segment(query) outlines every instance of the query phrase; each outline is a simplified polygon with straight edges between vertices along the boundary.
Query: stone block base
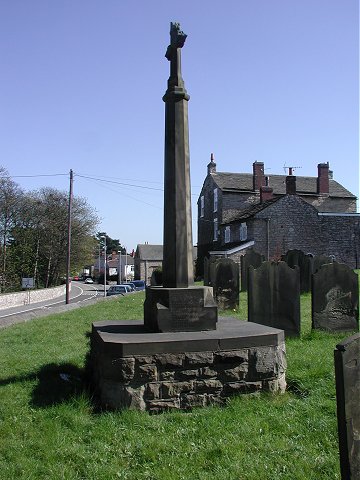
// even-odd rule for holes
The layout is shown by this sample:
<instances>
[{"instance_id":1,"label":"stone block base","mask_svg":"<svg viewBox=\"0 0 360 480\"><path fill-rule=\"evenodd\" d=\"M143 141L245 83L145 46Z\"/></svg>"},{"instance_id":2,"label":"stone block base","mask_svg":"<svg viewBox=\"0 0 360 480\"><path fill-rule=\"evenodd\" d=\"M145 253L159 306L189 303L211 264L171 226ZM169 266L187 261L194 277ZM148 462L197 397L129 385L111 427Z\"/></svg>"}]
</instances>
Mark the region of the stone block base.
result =
<instances>
[{"instance_id":1,"label":"stone block base","mask_svg":"<svg viewBox=\"0 0 360 480\"><path fill-rule=\"evenodd\" d=\"M216 330L217 316L217 307L213 297L213 291L212 287L194 286L183 288L168 288L160 286L158 287L148 287L146 290L146 297L144 305L144 324L146 329L150 332L174 332Z\"/></svg>"},{"instance_id":2,"label":"stone block base","mask_svg":"<svg viewBox=\"0 0 360 480\"><path fill-rule=\"evenodd\" d=\"M283 331L230 318L220 318L217 331L185 333L145 333L143 324L139 322L94 322L91 337L91 347L88 366L93 385L101 404L104 408L117 409L129 408L157 412L173 409L188 409L210 405L223 405L231 395L250 394L263 391L284 392L286 386L285 377L286 366L284 336Z\"/></svg>"}]
</instances>

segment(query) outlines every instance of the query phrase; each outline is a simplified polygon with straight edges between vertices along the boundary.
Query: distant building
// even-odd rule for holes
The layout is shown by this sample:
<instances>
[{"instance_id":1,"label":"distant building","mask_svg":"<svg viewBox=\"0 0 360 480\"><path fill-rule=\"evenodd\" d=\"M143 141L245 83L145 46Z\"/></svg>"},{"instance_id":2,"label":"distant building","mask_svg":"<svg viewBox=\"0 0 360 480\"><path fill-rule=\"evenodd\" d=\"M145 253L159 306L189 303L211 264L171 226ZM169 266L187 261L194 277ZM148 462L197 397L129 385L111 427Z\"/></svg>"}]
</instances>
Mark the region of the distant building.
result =
<instances>
[{"instance_id":1,"label":"distant building","mask_svg":"<svg viewBox=\"0 0 360 480\"><path fill-rule=\"evenodd\" d=\"M245 254L248 248L252 247L268 259L276 259L291 249L301 249L306 253L334 255L336 260L347 264L353 268L359 268L360 214L356 213L356 197L339 183L335 181L327 163L318 164L318 177L295 177L290 169L289 175L265 175L263 162L253 162L253 174L216 172L216 164L213 157L207 167L207 174L198 201L198 253L200 270L205 256L216 255L223 255L235 258Z\"/></svg>"},{"instance_id":2,"label":"distant building","mask_svg":"<svg viewBox=\"0 0 360 480\"><path fill-rule=\"evenodd\" d=\"M106 273L108 278L112 277L116 277L118 282L119 275L118 272L121 271L121 281L129 281L134 279L134 258L128 254L119 256L119 252L112 252L112 254L108 254L107 257ZM95 279L104 274L104 255L102 254L95 258L94 264L93 268Z\"/></svg>"},{"instance_id":3,"label":"distant building","mask_svg":"<svg viewBox=\"0 0 360 480\"><path fill-rule=\"evenodd\" d=\"M153 271L157 269L162 268L163 256L163 245L138 244L135 255L135 279L144 280L147 285L149 285ZM194 262L196 260L197 252L197 248L194 246L193 251Z\"/></svg>"}]
</instances>

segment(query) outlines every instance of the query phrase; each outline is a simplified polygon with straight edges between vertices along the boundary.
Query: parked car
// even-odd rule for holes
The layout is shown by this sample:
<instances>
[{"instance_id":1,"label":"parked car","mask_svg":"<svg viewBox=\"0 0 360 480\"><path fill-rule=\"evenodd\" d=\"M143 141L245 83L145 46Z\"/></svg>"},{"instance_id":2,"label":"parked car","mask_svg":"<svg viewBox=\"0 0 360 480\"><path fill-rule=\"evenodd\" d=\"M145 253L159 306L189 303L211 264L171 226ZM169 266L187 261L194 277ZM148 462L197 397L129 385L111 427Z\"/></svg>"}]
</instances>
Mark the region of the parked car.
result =
<instances>
[{"instance_id":1,"label":"parked car","mask_svg":"<svg viewBox=\"0 0 360 480\"><path fill-rule=\"evenodd\" d=\"M89 277L85 279L84 283L88 284L92 284L94 283L91 277Z\"/></svg>"},{"instance_id":2,"label":"parked car","mask_svg":"<svg viewBox=\"0 0 360 480\"><path fill-rule=\"evenodd\" d=\"M145 288L145 281L141 280L134 280L130 283L133 283L135 286L136 290L144 290Z\"/></svg>"},{"instance_id":3,"label":"parked car","mask_svg":"<svg viewBox=\"0 0 360 480\"><path fill-rule=\"evenodd\" d=\"M134 283L132 282L125 282L121 285L125 285L130 286L131 290L131 291L135 291L136 289L136 287Z\"/></svg>"},{"instance_id":4,"label":"parked car","mask_svg":"<svg viewBox=\"0 0 360 480\"><path fill-rule=\"evenodd\" d=\"M118 295L123 295L127 293L129 293L130 289L125 285L111 285L107 291L107 296Z\"/></svg>"},{"instance_id":5,"label":"parked car","mask_svg":"<svg viewBox=\"0 0 360 480\"><path fill-rule=\"evenodd\" d=\"M73 280L76 281L80 280L79 276L75 276L74 275Z\"/></svg>"}]
</instances>

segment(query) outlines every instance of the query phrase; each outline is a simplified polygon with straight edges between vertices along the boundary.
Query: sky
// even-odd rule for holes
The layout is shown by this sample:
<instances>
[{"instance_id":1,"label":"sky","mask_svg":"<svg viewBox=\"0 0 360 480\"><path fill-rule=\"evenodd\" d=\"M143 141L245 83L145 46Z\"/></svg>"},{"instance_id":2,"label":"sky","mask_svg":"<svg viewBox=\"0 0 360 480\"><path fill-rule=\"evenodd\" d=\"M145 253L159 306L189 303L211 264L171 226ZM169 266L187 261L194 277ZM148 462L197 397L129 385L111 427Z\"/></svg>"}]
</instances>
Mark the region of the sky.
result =
<instances>
[{"instance_id":1,"label":"sky","mask_svg":"<svg viewBox=\"0 0 360 480\"><path fill-rule=\"evenodd\" d=\"M189 128L192 199L193 241L197 241L197 201L212 152L219 171L251 173L254 160L264 162L266 174L285 174L284 167L297 167L293 174L300 176L317 176L317 163L329 162L334 178L354 194L359 196L359 9L357 0L187 0L176 2L165 0L0 0L0 163L24 190L29 191L47 187L68 191L70 168L74 173L74 196L85 197L101 219L97 229L120 241L130 252L138 243L162 244L163 232L164 104L162 97L166 90L170 64L165 57L171 21L179 22L187 37L182 53L182 70L186 88L189 94Z\"/></svg>"}]
</instances>

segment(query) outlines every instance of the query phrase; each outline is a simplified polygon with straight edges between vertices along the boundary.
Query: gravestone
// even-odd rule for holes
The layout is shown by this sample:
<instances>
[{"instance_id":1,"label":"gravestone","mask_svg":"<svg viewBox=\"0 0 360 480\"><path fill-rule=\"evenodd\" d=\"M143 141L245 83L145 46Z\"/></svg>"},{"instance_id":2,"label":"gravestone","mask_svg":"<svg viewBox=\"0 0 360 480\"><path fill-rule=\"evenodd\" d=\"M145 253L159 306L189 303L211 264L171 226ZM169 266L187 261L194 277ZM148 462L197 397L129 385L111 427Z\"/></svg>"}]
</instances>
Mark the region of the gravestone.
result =
<instances>
[{"instance_id":1,"label":"gravestone","mask_svg":"<svg viewBox=\"0 0 360 480\"><path fill-rule=\"evenodd\" d=\"M335 258L334 256L316 255L313 259L313 273L316 273L322 266L323 265L328 264L335 263Z\"/></svg>"},{"instance_id":2,"label":"gravestone","mask_svg":"<svg viewBox=\"0 0 360 480\"><path fill-rule=\"evenodd\" d=\"M256 268L260 267L261 263L264 261L265 257L254 250L254 249L250 248L245 255L241 257L241 291L246 292L248 289L248 271L250 266Z\"/></svg>"},{"instance_id":3,"label":"gravestone","mask_svg":"<svg viewBox=\"0 0 360 480\"><path fill-rule=\"evenodd\" d=\"M211 257L205 257L204 262L204 285L209 286L213 286L213 284L215 276L215 266L216 262L222 257L213 256L209 256Z\"/></svg>"},{"instance_id":4,"label":"gravestone","mask_svg":"<svg viewBox=\"0 0 360 480\"><path fill-rule=\"evenodd\" d=\"M291 268L284 262L272 262L268 261L262 263L260 267L256 269L251 265L249 268L248 303L248 321L270 326L281 329L285 331L286 336L300 336L300 279L298 267Z\"/></svg>"},{"instance_id":5,"label":"gravestone","mask_svg":"<svg viewBox=\"0 0 360 480\"><path fill-rule=\"evenodd\" d=\"M239 305L239 266L232 259L226 258L219 258L214 264L214 279L212 282L215 300L219 308L224 309L237 309Z\"/></svg>"},{"instance_id":6,"label":"gravestone","mask_svg":"<svg viewBox=\"0 0 360 480\"><path fill-rule=\"evenodd\" d=\"M330 264L324 264L312 277L312 328L333 331L352 331L358 329L359 314L358 307L358 277L351 268L344 264L334 263Z\"/></svg>"},{"instance_id":7,"label":"gravestone","mask_svg":"<svg viewBox=\"0 0 360 480\"><path fill-rule=\"evenodd\" d=\"M313 272L314 257L310 254L306 254L302 251L297 249L292 249L294 250L289 250L286 254L282 256L282 260L286 262L289 267L293 268L298 265L300 272L300 293L311 292L311 276Z\"/></svg>"},{"instance_id":8,"label":"gravestone","mask_svg":"<svg viewBox=\"0 0 360 480\"><path fill-rule=\"evenodd\" d=\"M341 476L342 480L351 480L360 479L360 370L360 334L358 333L337 344L334 352L336 387L337 411L340 463Z\"/></svg>"}]
</instances>

